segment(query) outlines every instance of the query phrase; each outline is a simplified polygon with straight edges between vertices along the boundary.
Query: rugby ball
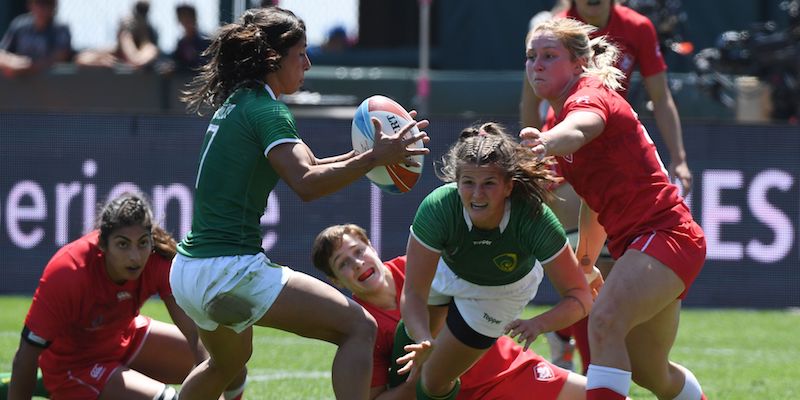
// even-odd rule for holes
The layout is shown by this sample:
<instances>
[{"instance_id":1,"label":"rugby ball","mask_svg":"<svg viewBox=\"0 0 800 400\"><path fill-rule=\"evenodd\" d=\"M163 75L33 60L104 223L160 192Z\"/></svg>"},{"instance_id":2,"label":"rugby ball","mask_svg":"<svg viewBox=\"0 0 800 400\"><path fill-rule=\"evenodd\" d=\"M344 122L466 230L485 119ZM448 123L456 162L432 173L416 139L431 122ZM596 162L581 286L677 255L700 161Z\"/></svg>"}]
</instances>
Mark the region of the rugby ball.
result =
<instances>
[{"instance_id":1,"label":"rugby ball","mask_svg":"<svg viewBox=\"0 0 800 400\"><path fill-rule=\"evenodd\" d=\"M387 97L379 95L374 95L364 100L358 107L352 122L352 143L354 151L359 154L372 148L376 134L374 125L371 121L371 117L375 117L380 121L382 129L386 134L396 133L413 119L403 107L393 100ZM375 167L366 174L367 178L380 189L388 193L397 194L408 192L416 184L422 171L424 155L410 157L420 165L415 167L402 164L394 164ZM425 147L421 141L417 141L408 147L419 148ZM414 127L406 134L412 136L419 133L418 127Z\"/></svg>"}]
</instances>

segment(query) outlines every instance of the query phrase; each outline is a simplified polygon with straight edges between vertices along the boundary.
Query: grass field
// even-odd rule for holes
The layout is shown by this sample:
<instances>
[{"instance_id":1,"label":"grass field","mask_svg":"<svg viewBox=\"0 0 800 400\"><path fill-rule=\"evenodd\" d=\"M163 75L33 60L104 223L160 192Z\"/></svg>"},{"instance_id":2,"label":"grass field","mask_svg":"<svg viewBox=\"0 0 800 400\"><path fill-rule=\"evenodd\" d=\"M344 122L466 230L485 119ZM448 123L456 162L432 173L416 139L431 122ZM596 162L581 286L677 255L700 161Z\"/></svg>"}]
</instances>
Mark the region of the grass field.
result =
<instances>
[{"instance_id":1,"label":"grass field","mask_svg":"<svg viewBox=\"0 0 800 400\"><path fill-rule=\"evenodd\" d=\"M683 311L680 332L671 358L691 368L700 380L708 397L713 400L783 400L800 399L800 374L797 367L800 357L800 313L788 311L699 310L689 309ZM256 328L254 354L248 366L250 373L246 399L333 399L330 382L330 366L335 346L270 329ZM31 299L26 297L0 297L0 371L10 371L12 359L18 343L21 326ZM163 321L170 321L163 306L159 301L153 300L145 306L143 313ZM633 385L630 396L635 399L656 399L648 392ZM547 355L546 344L541 339L533 345L536 351ZM530 308L527 313L535 313L542 309Z\"/></svg>"}]
</instances>

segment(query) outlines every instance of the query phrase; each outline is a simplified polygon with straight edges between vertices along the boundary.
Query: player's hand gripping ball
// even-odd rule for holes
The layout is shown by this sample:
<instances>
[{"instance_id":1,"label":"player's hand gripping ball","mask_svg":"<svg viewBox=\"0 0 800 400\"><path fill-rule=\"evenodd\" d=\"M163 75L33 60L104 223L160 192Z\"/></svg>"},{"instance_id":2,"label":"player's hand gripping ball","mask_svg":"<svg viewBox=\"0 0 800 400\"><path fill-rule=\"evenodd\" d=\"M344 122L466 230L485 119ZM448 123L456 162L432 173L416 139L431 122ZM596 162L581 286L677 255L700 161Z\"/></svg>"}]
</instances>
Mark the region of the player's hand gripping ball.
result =
<instances>
[{"instance_id":1,"label":"player's hand gripping ball","mask_svg":"<svg viewBox=\"0 0 800 400\"><path fill-rule=\"evenodd\" d=\"M371 116L378 119L384 132L389 133L396 133L402 128L413 120L409 113L400 105L390 98L379 95L374 95L364 100L357 109L352 124L352 142L354 151L358 154L372 148L374 144L375 128L371 120ZM394 194L398 194L408 192L416 184L422 171L424 155L417 155L409 157L420 166L410 166L401 163L375 167L366 174L367 178L383 191ZM420 130L414 126L406 135L406 137L417 135ZM409 148L424 148L422 141L417 141L410 145Z\"/></svg>"}]
</instances>

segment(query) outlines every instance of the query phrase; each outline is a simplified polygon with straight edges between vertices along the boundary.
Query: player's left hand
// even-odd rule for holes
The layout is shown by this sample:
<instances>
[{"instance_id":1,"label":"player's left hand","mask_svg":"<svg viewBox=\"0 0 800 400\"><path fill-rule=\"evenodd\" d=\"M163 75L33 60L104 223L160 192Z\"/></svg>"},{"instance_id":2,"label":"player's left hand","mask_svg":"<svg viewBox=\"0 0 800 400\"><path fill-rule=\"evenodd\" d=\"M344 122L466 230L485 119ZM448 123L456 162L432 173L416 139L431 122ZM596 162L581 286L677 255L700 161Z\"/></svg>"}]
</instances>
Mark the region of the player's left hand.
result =
<instances>
[{"instance_id":1,"label":"player's left hand","mask_svg":"<svg viewBox=\"0 0 800 400\"><path fill-rule=\"evenodd\" d=\"M523 347L526 352L529 347L543 331L534 317L530 319L526 320L517 319L506 325L504 332L519 343L524 343Z\"/></svg>"},{"instance_id":2,"label":"player's left hand","mask_svg":"<svg viewBox=\"0 0 800 400\"><path fill-rule=\"evenodd\" d=\"M397 371L398 374L403 375L415 369L419 369L428 357L430 355L433 345L430 340L425 340L421 342L407 345L404 348L407 354L397 359L397 364L405 365Z\"/></svg>"},{"instance_id":3,"label":"player's left hand","mask_svg":"<svg viewBox=\"0 0 800 400\"><path fill-rule=\"evenodd\" d=\"M598 276L591 282L589 282L589 287L592 294L592 299L595 300L599 294L599 292L601 288L604 284L604 278L599 273Z\"/></svg>"},{"instance_id":4,"label":"player's left hand","mask_svg":"<svg viewBox=\"0 0 800 400\"><path fill-rule=\"evenodd\" d=\"M669 178L672 183L677 178L680 182L682 189L682 196L685 197L690 193L692 185L692 174L685 160L677 163L672 161L669 166Z\"/></svg>"},{"instance_id":5,"label":"player's left hand","mask_svg":"<svg viewBox=\"0 0 800 400\"><path fill-rule=\"evenodd\" d=\"M520 132L519 136L521 139L521 146L529 147L539 160L543 159L547 154L547 150L545 141L540 130L533 127L525 127Z\"/></svg>"}]
</instances>

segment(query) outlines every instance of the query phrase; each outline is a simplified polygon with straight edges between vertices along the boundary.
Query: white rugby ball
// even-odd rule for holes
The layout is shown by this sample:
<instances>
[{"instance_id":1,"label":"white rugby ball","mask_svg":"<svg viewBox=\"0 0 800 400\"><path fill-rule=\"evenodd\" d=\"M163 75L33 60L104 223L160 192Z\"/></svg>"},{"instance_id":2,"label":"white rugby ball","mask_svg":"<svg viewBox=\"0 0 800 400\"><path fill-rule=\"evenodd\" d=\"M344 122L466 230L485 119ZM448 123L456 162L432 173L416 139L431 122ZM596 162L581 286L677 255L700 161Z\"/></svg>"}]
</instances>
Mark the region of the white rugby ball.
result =
<instances>
[{"instance_id":1,"label":"white rugby ball","mask_svg":"<svg viewBox=\"0 0 800 400\"><path fill-rule=\"evenodd\" d=\"M378 118L385 133L396 133L413 119L403 107L393 100L387 97L379 95L374 95L364 100L357 109L352 124L352 142L354 151L358 154L372 148L374 144L375 129L370 117ZM420 165L418 166L410 166L403 164L394 164L376 167L366 174L367 178L374 184L384 191L389 193L396 194L408 192L417 182L422 171L424 156L418 155L410 157ZM414 127L406 134L412 136L419 133L418 127ZM421 141L417 141L409 147L420 148L425 147Z\"/></svg>"}]
</instances>

